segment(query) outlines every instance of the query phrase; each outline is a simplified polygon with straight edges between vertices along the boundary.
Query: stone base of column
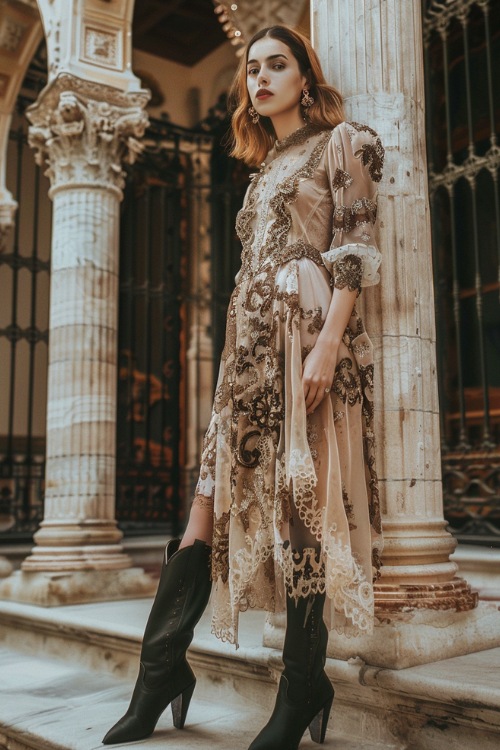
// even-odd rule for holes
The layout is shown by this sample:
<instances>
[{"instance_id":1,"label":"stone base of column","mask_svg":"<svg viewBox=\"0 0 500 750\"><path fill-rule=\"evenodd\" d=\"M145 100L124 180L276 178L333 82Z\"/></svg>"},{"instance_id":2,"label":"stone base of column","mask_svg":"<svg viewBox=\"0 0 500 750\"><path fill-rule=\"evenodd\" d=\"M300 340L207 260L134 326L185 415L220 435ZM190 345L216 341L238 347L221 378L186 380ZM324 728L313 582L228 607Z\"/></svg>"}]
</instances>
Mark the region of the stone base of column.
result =
<instances>
[{"instance_id":1,"label":"stone base of column","mask_svg":"<svg viewBox=\"0 0 500 750\"><path fill-rule=\"evenodd\" d=\"M4 556L0 556L0 578L4 578L9 577L12 572L12 566L10 562Z\"/></svg>"},{"instance_id":2,"label":"stone base of column","mask_svg":"<svg viewBox=\"0 0 500 750\"><path fill-rule=\"evenodd\" d=\"M47 607L102 601L141 598L153 596L158 583L145 573L142 568L129 568L122 570L96 570L28 572L24 570L17 571L7 578L0 581L0 598Z\"/></svg>"},{"instance_id":3,"label":"stone base of column","mask_svg":"<svg viewBox=\"0 0 500 750\"><path fill-rule=\"evenodd\" d=\"M379 619L372 636L344 636L332 631L327 652L330 657L346 660L359 657L369 665L393 669L402 669L493 648L500 647L500 612L497 604L480 602L477 608L467 611L416 609L394 613L378 613ZM263 641L265 646L282 649L286 622L286 616L272 615L266 622Z\"/></svg>"},{"instance_id":4,"label":"stone base of column","mask_svg":"<svg viewBox=\"0 0 500 750\"><path fill-rule=\"evenodd\" d=\"M375 585L375 606L378 617L382 619L385 611L390 615L395 612L406 611L410 609L451 610L459 612L473 610L478 604L478 593L472 590L470 585L463 578L455 577L451 581L420 584L387 584L380 582Z\"/></svg>"},{"instance_id":5,"label":"stone base of column","mask_svg":"<svg viewBox=\"0 0 500 750\"><path fill-rule=\"evenodd\" d=\"M94 570L105 571L116 571L132 567L129 555L125 554L121 545L101 545L97 544L78 547L69 546L65 547L46 547L38 546L33 548L32 553L21 563L21 569L26 572L61 572Z\"/></svg>"}]
</instances>

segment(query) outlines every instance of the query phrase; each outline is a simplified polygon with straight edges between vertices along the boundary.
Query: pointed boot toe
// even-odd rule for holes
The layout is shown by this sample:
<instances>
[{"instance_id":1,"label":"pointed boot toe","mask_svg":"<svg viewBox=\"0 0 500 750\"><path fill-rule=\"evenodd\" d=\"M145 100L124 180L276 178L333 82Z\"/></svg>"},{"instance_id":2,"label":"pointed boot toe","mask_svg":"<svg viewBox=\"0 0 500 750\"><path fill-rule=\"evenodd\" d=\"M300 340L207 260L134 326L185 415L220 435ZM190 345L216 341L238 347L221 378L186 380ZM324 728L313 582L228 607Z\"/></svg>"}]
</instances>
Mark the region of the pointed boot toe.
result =
<instances>
[{"instance_id":1,"label":"pointed boot toe","mask_svg":"<svg viewBox=\"0 0 500 750\"><path fill-rule=\"evenodd\" d=\"M104 745L120 744L144 739L152 734L154 726L150 729L144 727L140 721L135 717L124 716L107 732L102 741Z\"/></svg>"}]
</instances>

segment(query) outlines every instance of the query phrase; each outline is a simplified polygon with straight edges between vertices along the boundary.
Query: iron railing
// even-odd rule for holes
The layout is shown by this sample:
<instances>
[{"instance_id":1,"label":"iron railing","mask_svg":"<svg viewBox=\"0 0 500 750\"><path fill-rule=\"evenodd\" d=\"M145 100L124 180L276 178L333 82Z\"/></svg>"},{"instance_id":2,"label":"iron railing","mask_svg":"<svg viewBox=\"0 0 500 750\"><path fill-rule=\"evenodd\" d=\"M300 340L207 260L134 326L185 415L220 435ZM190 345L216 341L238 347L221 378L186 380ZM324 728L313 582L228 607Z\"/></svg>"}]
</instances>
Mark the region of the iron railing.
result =
<instances>
[{"instance_id":1,"label":"iron railing","mask_svg":"<svg viewBox=\"0 0 500 750\"><path fill-rule=\"evenodd\" d=\"M433 242L445 516L453 533L462 541L500 544L500 220L499 187L500 149L498 143L500 127L500 79L496 73L500 68L500 4L489 0L426 0L423 7L428 159Z\"/></svg>"},{"instance_id":2,"label":"iron railing","mask_svg":"<svg viewBox=\"0 0 500 750\"><path fill-rule=\"evenodd\" d=\"M192 286L192 262L205 262L195 245L198 239L193 216L200 216L199 203L209 203L211 198L210 171L201 180L196 161L212 149L212 137L208 134L176 127L161 121L153 121L146 135L145 148L140 161L130 171L123 204L121 238L118 408L116 517L126 533L175 533L183 522L184 498L188 489L185 475L186 403L186 352L190 342L189 311L195 309L203 294Z\"/></svg>"},{"instance_id":3,"label":"iron railing","mask_svg":"<svg viewBox=\"0 0 500 750\"><path fill-rule=\"evenodd\" d=\"M27 126L22 113L29 102L20 97L13 119L7 154L7 173L8 185L18 204L15 226L0 255L0 536L8 535L9 540L29 538L42 520L45 455L45 418L47 366L49 278L52 205L48 197L48 181L35 164L32 152L27 143Z\"/></svg>"}]
</instances>

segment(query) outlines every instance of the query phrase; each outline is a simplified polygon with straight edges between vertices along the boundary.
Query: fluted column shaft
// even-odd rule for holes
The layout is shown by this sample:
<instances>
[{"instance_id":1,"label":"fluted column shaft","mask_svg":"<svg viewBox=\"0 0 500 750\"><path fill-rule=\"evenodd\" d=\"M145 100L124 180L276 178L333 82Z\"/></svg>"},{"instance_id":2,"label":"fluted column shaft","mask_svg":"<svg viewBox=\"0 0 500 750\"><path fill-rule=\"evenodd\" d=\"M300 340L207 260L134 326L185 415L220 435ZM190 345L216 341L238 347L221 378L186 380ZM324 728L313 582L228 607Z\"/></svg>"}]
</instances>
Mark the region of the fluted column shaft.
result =
<instances>
[{"instance_id":1,"label":"fluted column shaft","mask_svg":"<svg viewBox=\"0 0 500 750\"><path fill-rule=\"evenodd\" d=\"M54 195L48 384L46 480L44 520L35 538L38 546L22 565L25 570L77 567L125 567L130 563L118 544L121 538L114 519L116 414L119 191L102 188L65 188Z\"/></svg>"},{"instance_id":2,"label":"fluted column shaft","mask_svg":"<svg viewBox=\"0 0 500 750\"><path fill-rule=\"evenodd\" d=\"M377 607L390 611L410 607L441 609L471 609L477 602L465 582L455 578L457 567L449 558L457 543L446 530L443 515L433 292L432 257L428 203L424 108L424 86L420 0L312 0L314 44L329 80L340 88L344 95L348 119L367 123L378 131L386 147L386 165L379 193L379 234L384 257L380 287L363 294L366 322L375 346L378 464L384 520L385 545L381 580L376 591Z\"/></svg>"}]
</instances>

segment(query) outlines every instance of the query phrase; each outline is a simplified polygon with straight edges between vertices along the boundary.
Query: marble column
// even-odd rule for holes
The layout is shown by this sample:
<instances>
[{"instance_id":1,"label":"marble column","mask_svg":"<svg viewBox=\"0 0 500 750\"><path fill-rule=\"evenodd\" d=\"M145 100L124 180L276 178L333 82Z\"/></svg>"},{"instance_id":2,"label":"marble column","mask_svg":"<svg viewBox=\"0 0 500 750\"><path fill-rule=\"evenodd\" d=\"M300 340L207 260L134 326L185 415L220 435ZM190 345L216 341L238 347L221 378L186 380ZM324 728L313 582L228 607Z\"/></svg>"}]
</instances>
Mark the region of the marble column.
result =
<instances>
[{"instance_id":1,"label":"marble column","mask_svg":"<svg viewBox=\"0 0 500 750\"><path fill-rule=\"evenodd\" d=\"M386 149L384 177L379 188L379 238L384 258L380 286L364 291L360 303L375 348L377 467L379 473L385 544L381 579L375 586L375 606L379 623L372 637L348 637L331 634L330 654L341 658L360 657L372 665L400 668L500 645L500 614L494 605L477 604L477 595L463 579L456 576L457 565L449 559L457 543L447 530L443 515L432 266L425 139L423 53L420 0L312 0L312 40L328 79L343 92L347 119L368 124L379 132ZM265 642L276 642L280 624L269 624Z\"/></svg>"},{"instance_id":2,"label":"marble column","mask_svg":"<svg viewBox=\"0 0 500 750\"><path fill-rule=\"evenodd\" d=\"M117 369L117 337L119 206L124 182L122 160L132 161L148 120L144 111L148 92L126 93L117 88L83 80L69 73L60 73L42 92L37 102L26 112L31 123L29 142L37 151L37 163L48 167L53 203L53 221L47 419L47 448L44 519L35 537L36 546L22 564L22 571L0 584L0 596L48 604L150 594L153 582L140 570L133 568L121 545L122 533L118 530L114 514Z\"/></svg>"}]
</instances>

